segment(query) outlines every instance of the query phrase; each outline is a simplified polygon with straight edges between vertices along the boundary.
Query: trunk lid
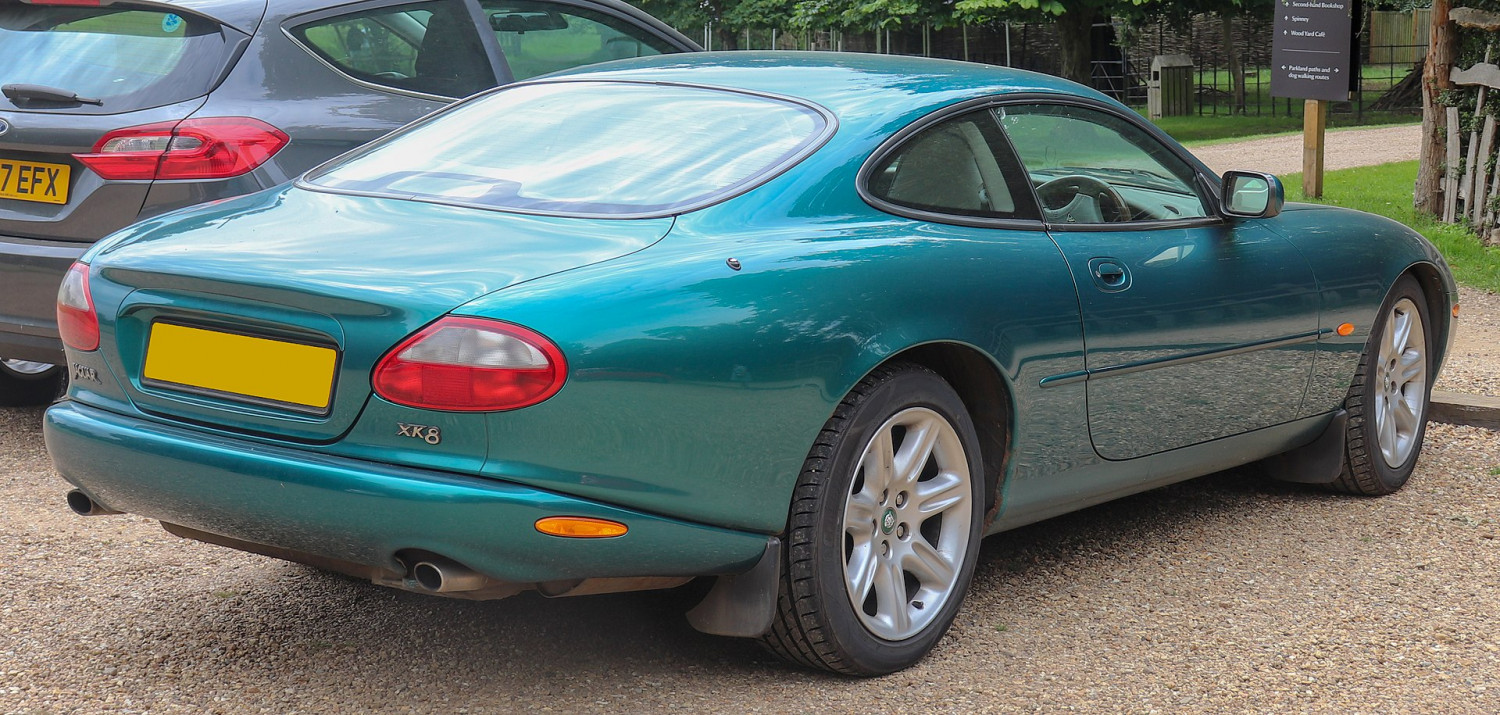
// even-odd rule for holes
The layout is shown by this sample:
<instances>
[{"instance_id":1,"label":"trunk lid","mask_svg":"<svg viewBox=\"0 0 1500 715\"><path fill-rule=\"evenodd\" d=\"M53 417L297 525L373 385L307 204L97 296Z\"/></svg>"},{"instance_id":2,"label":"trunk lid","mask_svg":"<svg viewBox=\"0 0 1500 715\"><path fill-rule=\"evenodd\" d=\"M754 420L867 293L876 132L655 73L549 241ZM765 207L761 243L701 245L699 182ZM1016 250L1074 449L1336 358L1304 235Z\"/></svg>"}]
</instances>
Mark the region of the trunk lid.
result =
<instances>
[{"instance_id":1,"label":"trunk lid","mask_svg":"<svg viewBox=\"0 0 1500 715\"><path fill-rule=\"evenodd\" d=\"M95 298L105 339L106 357L134 404L144 412L237 430L313 442L334 440L351 426L371 394L370 373L385 352L419 328L479 296L538 277L614 258L647 247L668 233L673 219L615 220L529 216L395 199L351 196L287 187L142 222L95 254ZM330 406L321 413L143 380L153 324L161 323L336 350ZM293 380L301 376L279 373L284 365L255 366L273 379Z\"/></svg>"}]
</instances>

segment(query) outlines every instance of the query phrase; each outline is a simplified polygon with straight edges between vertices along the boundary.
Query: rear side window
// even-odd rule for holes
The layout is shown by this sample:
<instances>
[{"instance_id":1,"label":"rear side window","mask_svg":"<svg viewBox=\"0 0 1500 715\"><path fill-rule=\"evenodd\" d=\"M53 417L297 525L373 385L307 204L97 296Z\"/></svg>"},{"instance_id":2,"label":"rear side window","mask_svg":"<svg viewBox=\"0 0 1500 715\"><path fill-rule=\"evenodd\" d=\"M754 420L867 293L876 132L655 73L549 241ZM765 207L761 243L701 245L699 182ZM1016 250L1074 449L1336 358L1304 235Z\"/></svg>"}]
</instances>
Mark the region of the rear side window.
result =
<instances>
[{"instance_id":1,"label":"rear side window","mask_svg":"<svg viewBox=\"0 0 1500 715\"><path fill-rule=\"evenodd\" d=\"M348 156L307 179L313 185L336 190L543 214L606 217L665 215L703 206L752 187L813 151L832 128L815 108L787 100L700 87L617 82L569 81L512 87L457 106Z\"/></svg>"},{"instance_id":2,"label":"rear side window","mask_svg":"<svg viewBox=\"0 0 1500 715\"><path fill-rule=\"evenodd\" d=\"M944 121L917 133L878 162L869 176L867 190L871 196L894 205L934 213L1000 219L1037 219L1029 188L993 117L988 111L979 110Z\"/></svg>"},{"instance_id":3,"label":"rear side window","mask_svg":"<svg viewBox=\"0 0 1500 715\"><path fill-rule=\"evenodd\" d=\"M538 75L605 61L662 54L678 51L671 44L644 29L622 19L596 10L562 4L532 0L480 0L482 6L515 80L527 79Z\"/></svg>"},{"instance_id":4,"label":"rear side window","mask_svg":"<svg viewBox=\"0 0 1500 715\"><path fill-rule=\"evenodd\" d=\"M475 26L463 4L457 0L442 0L385 7L326 18L292 28L291 34L312 53L353 79L386 87L445 97L462 97L495 86L496 81Z\"/></svg>"},{"instance_id":5,"label":"rear side window","mask_svg":"<svg viewBox=\"0 0 1500 715\"><path fill-rule=\"evenodd\" d=\"M198 16L155 9L137 9L119 4L98 7L36 6L6 3L0 8L0 84L39 85L64 91L101 104L61 102L23 97L14 100L0 98L19 109L81 113L117 113L171 104L207 94L227 58L227 44L219 24Z\"/></svg>"}]
</instances>

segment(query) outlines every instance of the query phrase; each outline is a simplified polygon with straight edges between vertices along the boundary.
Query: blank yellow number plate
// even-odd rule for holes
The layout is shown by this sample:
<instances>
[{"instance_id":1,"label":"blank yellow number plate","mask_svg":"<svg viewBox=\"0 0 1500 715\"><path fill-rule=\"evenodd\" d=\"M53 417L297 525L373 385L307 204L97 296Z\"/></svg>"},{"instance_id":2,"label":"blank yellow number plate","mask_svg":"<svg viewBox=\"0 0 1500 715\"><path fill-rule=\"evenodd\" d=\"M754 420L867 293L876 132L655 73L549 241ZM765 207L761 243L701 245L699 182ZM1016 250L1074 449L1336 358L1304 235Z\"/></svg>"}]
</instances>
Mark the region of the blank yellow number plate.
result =
<instances>
[{"instance_id":1,"label":"blank yellow number plate","mask_svg":"<svg viewBox=\"0 0 1500 715\"><path fill-rule=\"evenodd\" d=\"M143 375L147 380L323 410L329 405L338 353L332 348L280 341L164 323L156 323L152 326Z\"/></svg>"},{"instance_id":2,"label":"blank yellow number plate","mask_svg":"<svg viewBox=\"0 0 1500 715\"><path fill-rule=\"evenodd\" d=\"M0 159L0 198L57 204L65 204L68 198L70 167L66 165L24 162Z\"/></svg>"}]
</instances>

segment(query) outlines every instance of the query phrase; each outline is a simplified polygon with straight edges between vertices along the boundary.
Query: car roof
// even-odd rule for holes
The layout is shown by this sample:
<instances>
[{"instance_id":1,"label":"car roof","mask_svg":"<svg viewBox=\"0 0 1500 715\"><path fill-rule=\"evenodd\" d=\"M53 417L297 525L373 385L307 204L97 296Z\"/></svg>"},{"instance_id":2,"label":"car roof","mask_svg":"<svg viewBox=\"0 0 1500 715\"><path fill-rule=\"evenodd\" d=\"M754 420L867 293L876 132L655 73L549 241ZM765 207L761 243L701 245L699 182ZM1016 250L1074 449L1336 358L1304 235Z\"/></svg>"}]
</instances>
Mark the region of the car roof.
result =
<instances>
[{"instance_id":1,"label":"car roof","mask_svg":"<svg viewBox=\"0 0 1500 715\"><path fill-rule=\"evenodd\" d=\"M611 62L578 68L542 77L541 81L560 77L685 83L721 87L803 99L829 109L843 124L869 122L880 123L924 114L937 108L975 98L1006 94L1037 93L1090 98L1114 103L1100 92L1057 77L1004 67L949 60L876 54L793 51L735 51L667 55Z\"/></svg>"}]
</instances>

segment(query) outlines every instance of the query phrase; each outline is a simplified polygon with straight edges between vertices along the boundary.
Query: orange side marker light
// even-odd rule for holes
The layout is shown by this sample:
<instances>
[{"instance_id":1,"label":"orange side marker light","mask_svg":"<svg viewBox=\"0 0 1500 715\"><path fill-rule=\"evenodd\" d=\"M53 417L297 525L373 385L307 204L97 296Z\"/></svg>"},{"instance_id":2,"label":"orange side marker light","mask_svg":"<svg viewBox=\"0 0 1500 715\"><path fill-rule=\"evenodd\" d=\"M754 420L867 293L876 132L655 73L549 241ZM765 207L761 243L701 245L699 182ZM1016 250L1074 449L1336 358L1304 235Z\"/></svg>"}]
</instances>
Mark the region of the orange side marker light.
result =
<instances>
[{"instance_id":1,"label":"orange side marker light","mask_svg":"<svg viewBox=\"0 0 1500 715\"><path fill-rule=\"evenodd\" d=\"M608 520L585 517L554 516L540 519L534 524L536 530L544 534L561 537L574 538L608 538L621 536L627 533L628 527L624 524Z\"/></svg>"},{"instance_id":2,"label":"orange side marker light","mask_svg":"<svg viewBox=\"0 0 1500 715\"><path fill-rule=\"evenodd\" d=\"M1459 317L1460 309L1460 304L1454 304L1452 308L1452 315L1455 319Z\"/></svg>"},{"instance_id":3,"label":"orange side marker light","mask_svg":"<svg viewBox=\"0 0 1500 715\"><path fill-rule=\"evenodd\" d=\"M1339 336L1349 336L1354 332L1355 326L1351 323L1342 323L1336 329L1336 331Z\"/></svg>"}]
</instances>

